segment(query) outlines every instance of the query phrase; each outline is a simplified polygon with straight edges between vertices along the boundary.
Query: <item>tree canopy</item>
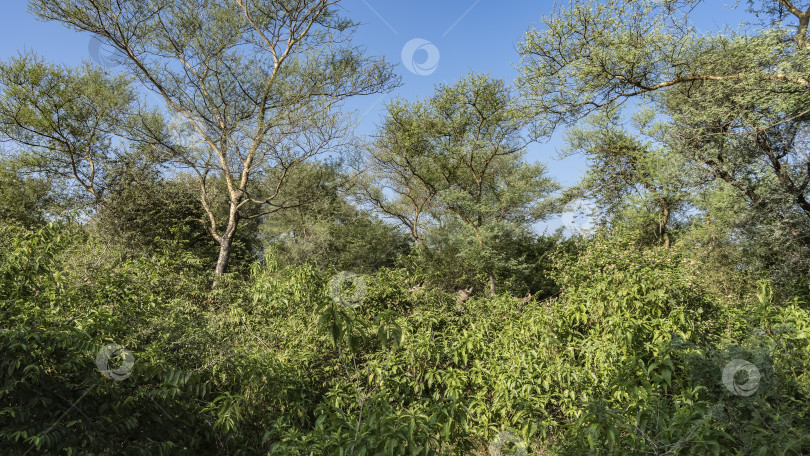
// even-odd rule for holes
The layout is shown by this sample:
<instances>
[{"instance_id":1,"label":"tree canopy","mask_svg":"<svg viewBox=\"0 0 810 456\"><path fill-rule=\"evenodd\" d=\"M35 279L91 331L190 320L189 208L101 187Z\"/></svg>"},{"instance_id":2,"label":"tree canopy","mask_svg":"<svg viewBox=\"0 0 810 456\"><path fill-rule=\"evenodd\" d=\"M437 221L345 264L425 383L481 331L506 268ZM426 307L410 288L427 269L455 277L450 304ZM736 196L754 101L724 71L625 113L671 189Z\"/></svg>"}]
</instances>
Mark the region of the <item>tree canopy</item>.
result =
<instances>
[{"instance_id":1,"label":"tree canopy","mask_svg":"<svg viewBox=\"0 0 810 456\"><path fill-rule=\"evenodd\" d=\"M144 8L141 2L73 1L40 0L30 2L31 11L42 19L61 22L69 27L91 33L120 53L120 63L139 83L162 98L176 122L180 135L168 134L166 122L156 113L144 113L133 127L139 139L169 155L176 166L191 170L198 179L205 227L221 247L215 271L220 275L226 270L233 241L240 219L266 215L304 202L297 199L278 199L292 169L309 159L349 144L346 119L335 114L340 102L351 96L385 92L397 84L390 65L381 58L369 57L347 40L354 23L339 16L335 1L315 0L301 2L213 1L187 3L159 0ZM226 183L227 213L215 214L209 181L212 175ZM274 185L254 186L254 178L272 179ZM191 134L198 140L177 140Z\"/></svg>"},{"instance_id":2,"label":"tree canopy","mask_svg":"<svg viewBox=\"0 0 810 456\"><path fill-rule=\"evenodd\" d=\"M751 0L730 6L751 19L739 27L699 33L689 22L706 3L699 0L576 0L556 6L518 42L517 81L475 72L439 84L424 98L394 97L372 132L361 131L345 102L355 96L386 93L401 84L392 64L355 43L353 13L339 0L29 0L30 12L111 46L114 65L58 65L28 51L0 62L0 431L2 454L163 455L624 455L810 454L810 83L810 0ZM533 151L552 156L547 139L563 141L557 156L577 159L587 168L572 185L562 186ZM544 222L569 216L574 202L591 208L592 226L573 232Z\"/></svg>"},{"instance_id":3,"label":"tree canopy","mask_svg":"<svg viewBox=\"0 0 810 456\"><path fill-rule=\"evenodd\" d=\"M526 142L522 135L527 120L514 104L508 87L502 81L479 75L470 75L453 84L437 87L435 95L424 101L412 102L395 102L388 107L388 114L377 139L370 148L368 156L373 180L381 184L366 193L383 213L394 217L406 225L416 241L423 242L422 230L440 229L457 219L472 233L480 250L483 271L488 275L490 294L495 295L494 261L484 248L496 227L512 224L522 226L542 219L550 212L549 197L557 186L545 173L544 165L524 161Z\"/></svg>"}]
</instances>

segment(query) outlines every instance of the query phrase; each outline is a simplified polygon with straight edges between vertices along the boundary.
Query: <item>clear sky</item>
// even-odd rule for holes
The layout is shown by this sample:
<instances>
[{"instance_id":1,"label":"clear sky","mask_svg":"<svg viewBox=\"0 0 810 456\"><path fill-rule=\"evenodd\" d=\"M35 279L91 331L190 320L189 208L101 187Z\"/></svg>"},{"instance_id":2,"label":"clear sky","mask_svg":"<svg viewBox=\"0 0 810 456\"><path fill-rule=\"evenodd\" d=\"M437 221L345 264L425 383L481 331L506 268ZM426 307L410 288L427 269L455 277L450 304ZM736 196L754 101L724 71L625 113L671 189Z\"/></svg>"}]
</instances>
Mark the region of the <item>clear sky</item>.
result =
<instances>
[{"instance_id":1,"label":"clear sky","mask_svg":"<svg viewBox=\"0 0 810 456\"><path fill-rule=\"evenodd\" d=\"M386 56L391 62L398 63L397 71L402 77L403 85L393 93L382 96L370 96L352 101L349 105L361 118L359 134L371 134L379 122L386 102L397 96L413 99L429 96L436 84L449 83L469 72L484 72L511 82L516 77L517 45L526 30L554 7L554 1L524 0L344 0L341 4L345 15L362 24L355 36L355 43L366 47L369 53ZM51 61L77 66L84 59L96 59L105 52L94 45L90 34L74 32L57 23L42 23L27 11L27 2L20 0L5 0L0 17L0 59L6 60L23 50L32 50ZM585 169L584 161L575 157L564 160L556 160L557 150L562 146L561 135L557 135L548 143L532 144L527 158L548 164L550 174L566 185L574 184ZM716 30L725 25L736 26L743 18L742 14L727 7L722 0L707 0L693 12L692 21L702 31ZM557 219L547 225L552 228L560 225Z\"/></svg>"}]
</instances>

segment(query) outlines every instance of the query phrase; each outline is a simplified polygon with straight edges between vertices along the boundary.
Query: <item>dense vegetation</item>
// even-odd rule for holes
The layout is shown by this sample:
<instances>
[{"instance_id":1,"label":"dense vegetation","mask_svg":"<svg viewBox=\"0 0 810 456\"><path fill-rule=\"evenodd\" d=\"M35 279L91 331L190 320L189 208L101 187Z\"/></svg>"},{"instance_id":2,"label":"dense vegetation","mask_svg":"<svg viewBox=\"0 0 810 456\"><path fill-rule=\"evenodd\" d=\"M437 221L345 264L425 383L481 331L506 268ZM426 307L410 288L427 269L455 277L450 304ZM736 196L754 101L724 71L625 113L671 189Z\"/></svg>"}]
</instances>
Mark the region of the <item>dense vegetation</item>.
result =
<instances>
[{"instance_id":1,"label":"dense vegetation","mask_svg":"<svg viewBox=\"0 0 810 456\"><path fill-rule=\"evenodd\" d=\"M393 101L373 139L353 138L340 103L350 96L386 92L400 84L390 64L350 44L351 22L329 1L170 1L30 0L30 9L41 18L95 34L119 52L120 75L89 65L73 68L50 64L30 52L0 63L0 395L1 454L275 454L279 455L608 454L810 454L810 97L809 1L767 0L747 2L755 22L739 33L699 34L687 24L695 0L575 2L545 17L519 42L521 76L515 85L473 73L423 99ZM566 153L586 156L590 167L578 186L563 188L526 156L528 143L564 129L567 135ZM531 227L579 200L593 203L595 227L576 235L537 233ZM162 96L166 106L144 106L139 94L145 88Z\"/></svg>"}]
</instances>

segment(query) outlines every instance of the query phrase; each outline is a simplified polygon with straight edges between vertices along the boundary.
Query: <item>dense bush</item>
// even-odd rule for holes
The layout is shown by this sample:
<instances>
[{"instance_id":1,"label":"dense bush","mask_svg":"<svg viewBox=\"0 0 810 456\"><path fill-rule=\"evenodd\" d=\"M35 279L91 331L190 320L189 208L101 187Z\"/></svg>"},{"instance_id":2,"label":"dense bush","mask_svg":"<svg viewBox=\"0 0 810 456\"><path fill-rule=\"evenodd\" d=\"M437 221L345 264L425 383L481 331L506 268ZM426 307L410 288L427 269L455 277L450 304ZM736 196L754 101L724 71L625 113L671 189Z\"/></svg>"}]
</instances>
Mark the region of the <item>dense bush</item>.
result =
<instances>
[{"instance_id":1,"label":"dense bush","mask_svg":"<svg viewBox=\"0 0 810 456\"><path fill-rule=\"evenodd\" d=\"M565 291L562 299L581 316L568 321L577 341L593 343L579 346L585 361L603 381L599 389L576 387L594 392L583 398L583 404L567 427L562 451L571 454L641 454L645 453L704 454L801 454L808 449L808 439L798 429L807 428L807 326L810 316L804 303L773 303L769 285L763 282L755 304L716 301L701 289L685 256L664 249L638 250L624 238L597 236L587 252L557 271ZM753 363L761 376L750 398L736 395L723 385L723 372L734 359ZM745 385L747 379L734 378ZM590 323L583 328L583 318Z\"/></svg>"},{"instance_id":2,"label":"dense bush","mask_svg":"<svg viewBox=\"0 0 810 456\"><path fill-rule=\"evenodd\" d=\"M391 99L374 134L359 134L349 98L393 92L402 82L384 56L370 55L351 35L358 26L336 1L176 2L28 0L29 11L40 19L92 34L92 61L76 68L49 62L28 50L0 65L0 454L97 455L566 455L810 455L810 111L808 1L747 1L745 27L702 32L688 25L700 1L579 0L555 8L527 31L517 46L519 74L513 87L496 75L471 74L439 84L426 99ZM531 161L530 144L564 135L563 156L576 154L588 168L573 187L561 188L541 161ZM536 225L577 204L589 208L590 221L576 236L538 235Z\"/></svg>"},{"instance_id":3,"label":"dense bush","mask_svg":"<svg viewBox=\"0 0 810 456\"><path fill-rule=\"evenodd\" d=\"M749 302L724 302L701 289L691 261L677 249L639 249L627 238L602 233L556 252L550 278L561 289L558 297L522 302L508 296L460 302L438 289L409 290L419 275L404 269L385 269L337 290L328 283L335 273L306 265L284 267L270 252L244 282L232 277L213 290L199 260L168 243L146 258L123 254L73 225L50 225L35 232L16 227L3 227L0 303L3 315L0 379L0 440L7 454L295 454L484 454L498 436L511 436L539 454L803 454L809 449L808 429L810 311L803 301L777 303L765 281ZM753 362L762 376L752 396L737 396L723 385L723 369L733 358ZM129 377L116 382L104 376L95 364L96 354L110 342L133 352L135 361ZM364 289L358 306L342 306L335 292L351 294Z\"/></svg>"}]
</instances>

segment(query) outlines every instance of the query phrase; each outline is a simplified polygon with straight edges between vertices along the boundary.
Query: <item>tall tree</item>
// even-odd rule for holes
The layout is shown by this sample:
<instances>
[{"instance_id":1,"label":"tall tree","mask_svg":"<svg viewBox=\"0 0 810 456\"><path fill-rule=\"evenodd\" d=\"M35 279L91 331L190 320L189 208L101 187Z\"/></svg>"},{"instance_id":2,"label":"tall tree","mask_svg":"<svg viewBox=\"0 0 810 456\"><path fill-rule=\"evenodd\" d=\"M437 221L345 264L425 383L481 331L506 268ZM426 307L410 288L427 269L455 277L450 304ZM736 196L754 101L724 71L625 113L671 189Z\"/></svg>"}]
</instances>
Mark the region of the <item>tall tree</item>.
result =
<instances>
[{"instance_id":1,"label":"tall tree","mask_svg":"<svg viewBox=\"0 0 810 456\"><path fill-rule=\"evenodd\" d=\"M567 145L563 156L582 155L589 161L589 166L580 183L565 192L564 200L586 198L594 202L594 207L602 223L614 226L622 223L633 229L641 231L641 239L654 240L669 248L672 242L671 235L672 227L678 213L690 208L689 197L696 180L681 156L666 149L641 140L619 126L611 114L593 117L591 126L573 128L567 134Z\"/></svg>"},{"instance_id":2,"label":"tall tree","mask_svg":"<svg viewBox=\"0 0 810 456\"><path fill-rule=\"evenodd\" d=\"M124 127L133 111L136 97L127 78L123 76L110 77L99 69L86 65L76 69L48 63L33 54L28 53L0 64L0 140L13 142L9 152L17 156L21 164L52 177L78 185L82 193L90 195L93 203L97 203L103 195L105 166L115 155L115 136L125 134Z\"/></svg>"},{"instance_id":3,"label":"tall tree","mask_svg":"<svg viewBox=\"0 0 810 456\"><path fill-rule=\"evenodd\" d=\"M544 217L548 212L547 197L557 187L546 175L543 164L525 162L526 142L522 135L526 119L515 105L508 87L500 80L481 75L468 75L454 84L438 86L434 95L426 100L413 102L398 101L390 105L381 132L369 151L368 158L375 181L390 192L376 191L373 199L384 212L401 220L411 220L409 227L414 237L419 240L419 212L425 212L438 226L447 217L456 218L470 231L481 252L481 266L488 277L490 296L495 294L495 259L486 254L494 234L506 224L527 225Z\"/></svg>"},{"instance_id":4,"label":"tall tree","mask_svg":"<svg viewBox=\"0 0 810 456\"><path fill-rule=\"evenodd\" d=\"M235 234L242 218L261 217L305 202L297 195L281 198L291 170L327 150L336 153L349 143L347 118L336 114L341 102L351 96L386 92L398 83L389 64L380 58L368 57L348 40L355 24L337 14L338 0L201 0L181 2L170 0L137 1L79 0L30 0L30 10L44 20L58 21L73 29L90 32L117 51L122 68L163 99L173 115L172 134L152 116L144 115L137 129L141 137L169 155L176 164L197 174L206 228L219 245L216 275L226 272ZM211 199L211 176L225 181L227 213L218 218ZM275 185L256 188L254 178L272 179Z\"/></svg>"},{"instance_id":5,"label":"tall tree","mask_svg":"<svg viewBox=\"0 0 810 456\"><path fill-rule=\"evenodd\" d=\"M598 112L626 105L644 106L657 112L662 125L653 137L668 150L680 155L685 163L693 164L692 172L705 174L729 187L745 204L724 206L760 214L750 220L769 220L770 227L791 236L795 245L810 246L810 157L795 146L797 137L810 119L810 85L806 73L810 60L807 25L810 18L810 1L775 0L749 1L749 8L760 16L759 26L751 25L743 32L700 33L690 25L688 15L699 0L657 2L650 0L628 2L610 0L577 2L542 20L542 26L529 31L521 44L521 86L537 119L536 132L542 136Z\"/></svg>"}]
</instances>

